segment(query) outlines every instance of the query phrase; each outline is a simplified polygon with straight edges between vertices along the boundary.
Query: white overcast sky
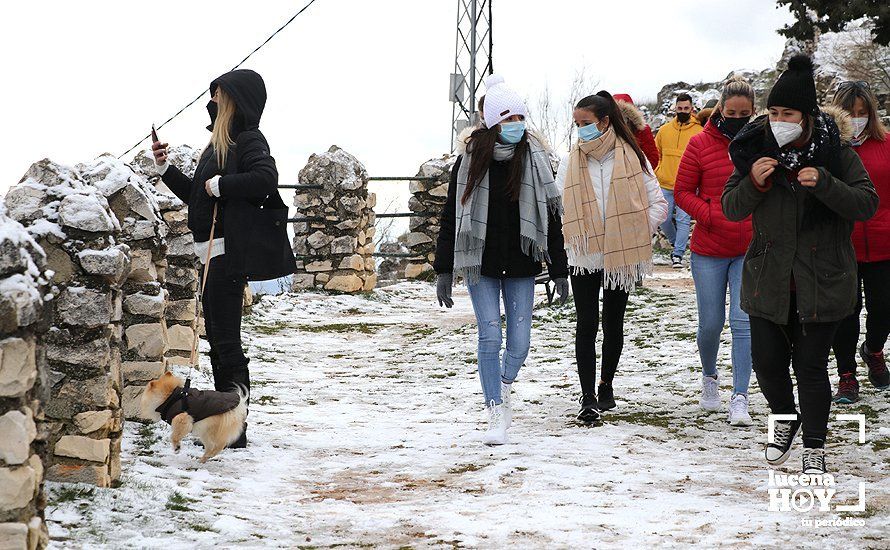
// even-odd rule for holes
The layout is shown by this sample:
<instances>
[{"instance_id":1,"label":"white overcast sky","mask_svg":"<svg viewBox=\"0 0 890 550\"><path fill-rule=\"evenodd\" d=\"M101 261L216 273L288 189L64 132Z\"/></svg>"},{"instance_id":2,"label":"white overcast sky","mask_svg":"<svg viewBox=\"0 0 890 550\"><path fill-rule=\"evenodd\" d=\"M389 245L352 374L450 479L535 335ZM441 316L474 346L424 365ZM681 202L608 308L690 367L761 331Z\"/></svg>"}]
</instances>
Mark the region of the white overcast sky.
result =
<instances>
[{"instance_id":1,"label":"white overcast sky","mask_svg":"<svg viewBox=\"0 0 890 550\"><path fill-rule=\"evenodd\" d=\"M45 157L73 165L105 152L120 153L208 86L210 80L229 69L304 5L305 1L263 0L42 1L3 3L0 37L6 68L0 98L5 109L0 170L0 194L17 182L31 163ZM421 162L449 151L451 105L448 100L448 76L454 65L456 0L319 0L244 65L264 75L269 98L261 126L278 162L282 183L293 183L309 155L337 144L357 156L373 175L414 175ZM637 101L654 97L663 84L676 81L714 81L739 68L764 68L776 63L785 41L774 31L792 18L786 10L776 10L775 0L630 0L601 2L588 0L495 0L494 5L494 69L525 97L536 97L547 83L555 95L563 94L576 70L583 66L611 92L630 92ZM165 141L203 146L208 141L206 97L160 132Z\"/></svg>"}]
</instances>

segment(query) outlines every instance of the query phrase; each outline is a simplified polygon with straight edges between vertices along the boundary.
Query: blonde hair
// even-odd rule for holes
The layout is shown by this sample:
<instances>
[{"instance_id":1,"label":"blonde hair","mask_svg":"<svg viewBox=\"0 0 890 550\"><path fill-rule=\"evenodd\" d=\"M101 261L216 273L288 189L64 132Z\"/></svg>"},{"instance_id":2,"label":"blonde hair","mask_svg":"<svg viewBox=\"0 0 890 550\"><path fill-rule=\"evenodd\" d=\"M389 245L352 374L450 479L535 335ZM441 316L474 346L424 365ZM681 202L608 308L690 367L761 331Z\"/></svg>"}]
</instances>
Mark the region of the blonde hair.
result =
<instances>
[{"instance_id":1,"label":"blonde hair","mask_svg":"<svg viewBox=\"0 0 890 550\"><path fill-rule=\"evenodd\" d=\"M839 88L834 97L833 104L852 114L854 104L856 99L860 97L868 111L868 122L861 135L884 142L887 131L877 113L878 101L870 89L854 86Z\"/></svg>"},{"instance_id":2,"label":"blonde hair","mask_svg":"<svg viewBox=\"0 0 890 550\"><path fill-rule=\"evenodd\" d=\"M751 84L741 75L732 75L724 84L721 91L720 99L717 106L715 106L715 111L722 111L723 104L731 98L740 96L745 97L751 101L753 111L755 104L755 92Z\"/></svg>"},{"instance_id":3,"label":"blonde hair","mask_svg":"<svg viewBox=\"0 0 890 550\"><path fill-rule=\"evenodd\" d=\"M220 169L224 169L227 159L229 149L234 143L230 134L236 107L234 102L228 94L221 87L217 87L216 91L217 95L217 116L213 126L210 144L215 152L218 165Z\"/></svg>"}]
</instances>

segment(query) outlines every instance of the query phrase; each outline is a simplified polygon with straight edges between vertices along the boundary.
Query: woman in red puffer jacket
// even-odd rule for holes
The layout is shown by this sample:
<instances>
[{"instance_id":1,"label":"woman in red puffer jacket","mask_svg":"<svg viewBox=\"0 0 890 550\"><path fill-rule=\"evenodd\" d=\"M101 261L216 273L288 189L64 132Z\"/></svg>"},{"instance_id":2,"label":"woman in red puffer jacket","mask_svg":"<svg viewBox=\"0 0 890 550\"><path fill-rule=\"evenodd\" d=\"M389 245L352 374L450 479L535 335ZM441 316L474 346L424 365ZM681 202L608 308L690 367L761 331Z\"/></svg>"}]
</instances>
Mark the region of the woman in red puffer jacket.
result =
<instances>
[{"instance_id":1,"label":"woman in red puffer jacket","mask_svg":"<svg viewBox=\"0 0 890 550\"><path fill-rule=\"evenodd\" d=\"M651 165L653 170L658 166L660 158L658 149L651 129L646 123L641 112L635 105L630 95L626 94L617 94L612 97L617 103L625 120L634 132L634 136L637 140L638 144Z\"/></svg>"},{"instance_id":2,"label":"woman in red puffer jacket","mask_svg":"<svg viewBox=\"0 0 890 550\"><path fill-rule=\"evenodd\" d=\"M887 137L887 132L877 115L878 101L865 82L844 82L839 86L833 103L851 115L854 127L852 145L870 176L880 200L876 214L869 220L855 223L852 239L857 259L859 289L856 311L841 322L837 330L833 346L837 362L839 381L838 391L834 398L835 403L852 403L858 400L859 386L856 377L856 355L860 329L860 315L863 305L863 290L865 297L864 302L867 312L865 341L858 348L859 355L868 368L868 378L875 388L884 389L890 386L890 377L883 353L884 346L890 333L890 141Z\"/></svg>"},{"instance_id":3,"label":"woman in red puffer jacket","mask_svg":"<svg viewBox=\"0 0 890 550\"><path fill-rule=\"evenodd\" d=\"M739 307L743 261L752 236L752 226L750 218L742 222L730 222L723 214L721 200L724 187L734 168L728 152L729 142L749 120L754 110L754 90L742 77L733 77L724 86L719 103L703 131L691 138L680 162L674 192L677 206L696 220L691 243L692 256L690 265L695 284L699 318L697 337L703 376L700 405L703 410L717 411L722 409L716 366L721 334L725 320L727 285L730 292L730 324L732 335L733 394L730 401L728 418L731 425L746 426L751 424L747 397L752 367L749 317Z\"/></svg>"}]
</instances>

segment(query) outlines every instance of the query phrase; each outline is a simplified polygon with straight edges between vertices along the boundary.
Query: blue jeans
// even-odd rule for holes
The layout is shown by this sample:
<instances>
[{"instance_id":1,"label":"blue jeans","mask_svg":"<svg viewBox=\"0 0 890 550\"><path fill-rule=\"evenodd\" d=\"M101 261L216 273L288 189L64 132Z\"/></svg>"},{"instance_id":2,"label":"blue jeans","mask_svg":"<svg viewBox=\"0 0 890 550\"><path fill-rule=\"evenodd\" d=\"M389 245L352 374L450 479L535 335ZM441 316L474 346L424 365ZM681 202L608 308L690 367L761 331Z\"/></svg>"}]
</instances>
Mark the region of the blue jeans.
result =
<instances>
[{"instance_id":1,"label":"blue jeans","mask_svg":"<svg viewBox=\"0 0 890 550\"><path fill-rule=\"evenodd\" d=\"M695 285L698 310L698 324L697 341L703 374L707 376L717 376L716 365L721 335L725 321L727 284L730 292L730 327L732 335L732 352L733 392L747 395L752 371L751 344L751 333L748 315L740 307L741 280L744 256L729 258L712 257L692 253L690 265Z\"/></svg>"},{"instance_id":2,"label":"blue jeans","mask_svg":"<svg viewBox=\"0 0 890 550\"><path fill-rule=\"evenodd\" d=\"M674 248L672 254L674 256L684 257L690 234L690 228L691 220L690 215L678 207L676 207L673 191L661 188L663 195L667 202L668 208L668 216L665 222L662 223L661 228L663 232ZM676 228L673 220L676 219Z\"/></svg>"},{"instance_id":3,"label":"blue jeans","mask_svg":"<svg viewBox=\"0 0 890 550\"><path fill-rule=\"evenodd\" d=\"M498 279L483 276L477 284L467 286L477 321L478 333L478 370L486 405L492 403L501 404L501 382L512 383L515 379L529 352L531 331L531 321L534 303L535 277ZM505 304L507 341L505 352L501 355L502 336L501 319L501 295Z\"/></svg>"}]
</instances>

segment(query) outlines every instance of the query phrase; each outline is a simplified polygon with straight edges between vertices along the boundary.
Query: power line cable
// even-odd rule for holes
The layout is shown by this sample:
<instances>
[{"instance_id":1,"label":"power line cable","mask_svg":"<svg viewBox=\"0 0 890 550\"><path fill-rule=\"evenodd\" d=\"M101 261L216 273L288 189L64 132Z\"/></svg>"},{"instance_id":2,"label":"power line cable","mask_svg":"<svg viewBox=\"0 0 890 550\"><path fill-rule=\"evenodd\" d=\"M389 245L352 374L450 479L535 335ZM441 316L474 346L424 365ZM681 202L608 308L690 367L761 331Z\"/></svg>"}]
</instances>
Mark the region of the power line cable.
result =
<instances>
[{"instance_id":1,"label":"power line cable","mask_svg":"<svg viewBox=\"0 0 890 550\"><path fill-rule=\"evenodd\" d=\"M310 0L307 4L296 13L286 22L269 36L269 37L233 67L229 70L232 71L237 69L251 57L267 44L278 34L317 1L315 0ZM205 88L201 93L156 128L158 130L162 128L181 114L208 93L209 89ZM116 158L120 159L141 145L145 140L151 138L150 133L141 139L129 149Z\"/></svg>"}]
</instances>

